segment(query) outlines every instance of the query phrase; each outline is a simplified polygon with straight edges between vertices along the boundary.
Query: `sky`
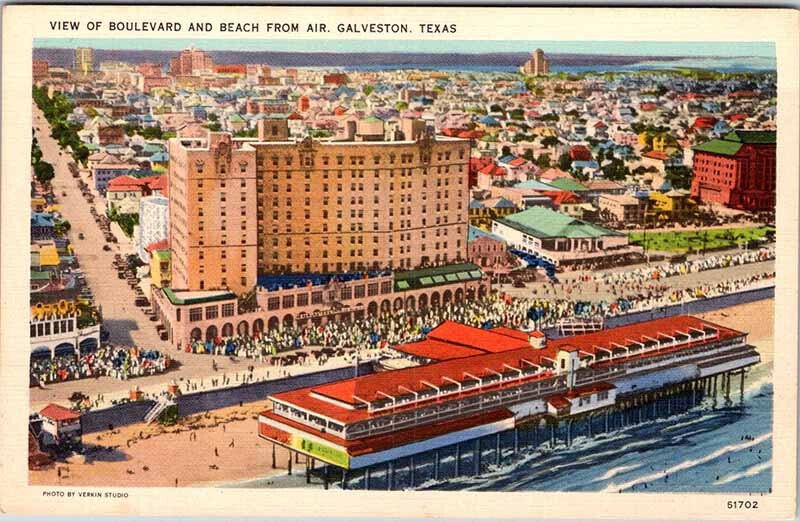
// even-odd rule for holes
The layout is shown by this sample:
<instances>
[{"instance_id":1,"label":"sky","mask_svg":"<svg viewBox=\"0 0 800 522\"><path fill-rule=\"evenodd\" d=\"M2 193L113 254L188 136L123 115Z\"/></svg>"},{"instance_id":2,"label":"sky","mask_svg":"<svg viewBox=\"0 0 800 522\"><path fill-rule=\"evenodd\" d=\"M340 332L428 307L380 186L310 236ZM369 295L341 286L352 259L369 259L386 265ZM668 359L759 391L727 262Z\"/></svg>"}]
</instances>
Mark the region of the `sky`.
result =
<instances>
[{"instance_id":1,"label":"sky","mask_svg":"<svg viewBox=\"0 0 800 522\"><path fill-rule=\"evenodd\" d=\"M773 42L633 42L611 41L517 41L421 40L365 40L321 39L221 39L201 38L195 39L123 38L113 39L69 38L43 38L34 40L34 48L70 48L82 46L113 50L128 49L155 50L181 50L191 45L204 50L317 52L392 52L447 53L530 52L539 47L549 53L568 53L591 54L669 56L775 57L775 46Z\"/></svg>"}]
</instances>

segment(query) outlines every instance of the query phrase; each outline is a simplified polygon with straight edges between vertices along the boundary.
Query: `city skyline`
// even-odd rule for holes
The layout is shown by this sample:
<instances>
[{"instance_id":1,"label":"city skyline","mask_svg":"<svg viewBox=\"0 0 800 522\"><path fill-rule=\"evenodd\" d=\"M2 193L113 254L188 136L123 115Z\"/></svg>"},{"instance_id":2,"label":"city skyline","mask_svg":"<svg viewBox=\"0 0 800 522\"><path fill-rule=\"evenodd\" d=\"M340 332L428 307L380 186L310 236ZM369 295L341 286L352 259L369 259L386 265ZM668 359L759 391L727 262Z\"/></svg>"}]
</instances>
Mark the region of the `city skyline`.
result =
<instances>
[{"instance_id":1,"label":"city skyline","mask_svg":"<svg viewBox=\"0 0 800 522\"><path fill-rule=\"evenodd\" d=\"M369 40L370 49L364 50L364 40L335 40L336 47L331 46L332 39L306 39L230 40L177 38L173 39L154 38L150 39L60 38L36 38L33 43L34 49L51 49L93 46L97 50L159 50L164 51L181 50L191 46L211 52L216 51L322 52L334 54L371 53L478 54L501 53L529 53L536 48L541 48L550 54L575 54L621 56L658 56L748 58L775 58L775 46L773 42L647 42L625 41L491 41L464 40L448 41L407 40Z\"/></svg>"}]
</instances>

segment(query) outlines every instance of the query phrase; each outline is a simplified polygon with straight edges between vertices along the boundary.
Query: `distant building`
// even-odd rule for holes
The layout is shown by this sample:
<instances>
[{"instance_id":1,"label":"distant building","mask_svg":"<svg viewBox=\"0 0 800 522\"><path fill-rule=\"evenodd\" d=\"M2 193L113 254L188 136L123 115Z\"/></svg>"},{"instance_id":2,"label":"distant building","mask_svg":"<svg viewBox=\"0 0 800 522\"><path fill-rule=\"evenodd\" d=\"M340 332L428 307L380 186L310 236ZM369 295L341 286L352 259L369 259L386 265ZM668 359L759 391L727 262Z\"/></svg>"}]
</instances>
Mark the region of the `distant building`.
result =
<instances>
[{"instance_id":1,"label":"distant building","mask_svg":"<svg viewBox=\"0 0 800 522\"><path fill-rule=\"evenodd\" d=\"M692 197L701 201L718 203L732 208L753 211L775 210L776 200L776 131L745 131L737 130L729 133L721 139L715 139L694 147L693 165L694 173L691 189Z\"/></svg>"},{"instance_id":2,"label":"distant building","mask_svg":"<svg viewBox=\"0 0 800 522\"><path fill-rule=\"evenodd\" d=\"M623 223L640 223L643 218L646 205L646 202L638 198L624 194L601 194L597 200L598 206L601 212L607 213L609 217L615 221Z\"/></svg>"},{"instance_id":3,"label":"distant building","mask_svg":"<svg viewBox=\"0 0 800 522\"><path fill-rule=\"evenodd\" d=\"M536 76L548 75L550 70L549 61L545 56L543 49L536 49L532 54L531 58L521 67L521 71L525 74Z\"/></svg>"},{"instance_id":4,"label":"distant building","mask_svg":"<svg viewBox=\"0 0 800 522\"><path fill-rule=\"evenodd\" d=\"M32 74L33 80L43 79L49 75L49 62L45 60L33 60L32 65Z\"/></svg>"},{"instance_id":5,"label":"distant building","mask_svg":"<svg viewBox=\"0 0 800 522\"><path fill-rule=\"evenodd\" d=\"M74 70L79 73L87 74L94 70L93 63L94 59L93 54L93 49L89 47L79 47L75 49L74 56Z\"/></svg>"},{"instance_id":6,"label":"distant building","mask_svg":"<svg viewBox=\"0 0 800 522\"><path fill-rule=\"evenodd\" d=\"M214 66L212 57L203 51L191 47L182 51L179 56L171 59L170 64L170 74L174 76L192 76L207 72L211 72Z\"/></svg>"},{"instance_id":7,"label":"distant building","mask_svg":"<svg viewBox=\"0 0 800 522\"><path fill-rule=\"evenodd\" d=\"M342 73L332 73L323 75L323 83L326 84L342 85L348 83L348 78L346 74Z\"/></svg>"},{"instance_id":8,"label":"distant building","mask_svg":"<svg viewBox=\"0 0 800 522\"><path fill-rule=\"evenodd\" d=\"M82 433L81 418L80 414L61 406L54 404L50 404L39 412L42 419L41 439L40 443L42 448L50 448L57 447L63 449L77 448L81 447Z\"/></svg>"},{"instance_id":9,"label":"distant building","mask_svg":"<svg viewBox=\"0 0 800 522\"><path fill-rule=\"evenodd\" d=\"M168 235L169 209L168 211L168 198L160 195L142 197L139 204L139 235L136 240L137 253L143 262L148 262L150 258L150 253L145 249L152 244L167 239Z\"/></svg>"},{"instance_id":10,"label":"distant building","mask_svg":"<svg viewBox=\"0 0 800 522\"><path fill-rule=\"evenodd\" d=\"M469 226L468 235L468 250L467 257L468 261L477 265L484 269L494 269L508 265L508 255L506 251L506 244L501 238L474 226Z\"/></svg>"},{"instance_id":11,"label":"distant building","mask_svg":"<svg viewBox=\"0 0 800 522\"><path fill-rule=\"evenodd\" d=\"M625 255L641 253L641 248L629 245L627 235L595 225L543 207L532 207L526 210L494 221L492 225L492 232L504 240L512 248L537 255L556 265L566 265L577 262L593 261Z\"/></svg>"},{"instance_id":12,"label":"distant building","mask_svg":"<svg viewBox=\"0 0 800 522\"><path fill-rule=\"evenodd\" d=\"M150 270L151 284L158 288L168 288L171 284L171 275L170 252L166 241L156 243L156 245L161 245L163 248L154 247L154 245L150 245L147 250L150 256Z\"/></svg>"}]
</instances>

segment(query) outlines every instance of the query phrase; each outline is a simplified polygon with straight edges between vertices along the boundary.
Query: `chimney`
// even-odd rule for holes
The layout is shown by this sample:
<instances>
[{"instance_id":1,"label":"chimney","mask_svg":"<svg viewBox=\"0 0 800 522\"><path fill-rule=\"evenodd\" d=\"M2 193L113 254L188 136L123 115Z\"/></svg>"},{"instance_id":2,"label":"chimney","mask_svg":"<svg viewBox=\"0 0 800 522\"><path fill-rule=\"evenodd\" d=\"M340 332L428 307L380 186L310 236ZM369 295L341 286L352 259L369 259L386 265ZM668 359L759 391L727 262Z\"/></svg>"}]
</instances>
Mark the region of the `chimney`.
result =
<instances>
[{"instance_id":1,"label":"chimney","mask_svg":"<svg viewBox=\"0 0 800 522\"><path fill-rule=\"evenodd\" d=\"M288 141L289 137L289 133L288 120L284 118L265 118L257 121L257 133L259 141L274 141L279 142L284 141Z\"/></svg>"},{"instance_id":2,"label":"chimney","mask_svg":"<svg viewBox=\"0 0 800 522\"><path fill-rule=\"evenodd\" d=\"M546 342L547 340L545 334L542 332L537 330L529 333L529 342L532 348L537 349L542 349L546 347Z\"/></svg>"}]
</instances>

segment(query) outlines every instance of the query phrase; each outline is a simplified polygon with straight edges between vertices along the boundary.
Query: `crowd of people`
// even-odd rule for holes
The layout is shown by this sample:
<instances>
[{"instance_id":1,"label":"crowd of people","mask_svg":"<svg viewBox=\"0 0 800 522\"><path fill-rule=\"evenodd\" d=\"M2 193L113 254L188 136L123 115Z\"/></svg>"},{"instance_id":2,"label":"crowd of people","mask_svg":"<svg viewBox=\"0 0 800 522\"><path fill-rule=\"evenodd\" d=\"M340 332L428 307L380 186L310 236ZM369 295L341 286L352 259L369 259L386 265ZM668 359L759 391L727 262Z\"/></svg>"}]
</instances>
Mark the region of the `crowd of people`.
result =
<instances>
[{"instance_id":1,"label":"crowd of people","mask_svg":"<svg viewBox=\"0 0 800 522\"><path fill-rule=\"evenodd\" d=\"M642 267L635 270L589 274L585 279L608 284L616 284L633 280L659 280L664 278L689 274L771 260L775 258L774 248L766 248L734 254L718 255L675 263L666 263L659 265Z\"/></svg>"},{"instance_id":2,"label":"crowd of people","mask_svg":"<svg viewBox=\"0 0 800 522\"><path fill-rule=\"evenodd\" d=\"M134 347L126 347L106 345L93 352L77 355L73 354L31 359L30 368L31 379L36 383L44 384L95 377L108 376L122 380L165 372L171 363L170 357L156 350L145 350Z\"/></svg>"},{"instance_id":3,"label":"crowd of people","mask_svg":"<svg viewBox=\"0 0 800 522\"><path fill-rule=\"evenodd\" d=\"M544 328L556 326L563 320L607 317L698 300L746 289L774 277L774 272L765 272L751 276L701 284L683 289L676 289L657 278L648 280L647 284L626 286L627 292L618 292L609 299L591 300L572 299L568 297L514 297L498 292L482 300L464 301L421 310L401 310L374 317L366 317L348 322L332 321L322 325L293 326L248 336L238 336L206 342L196 341L186 346L186 351L253 358L275 365L318 363L334 353L352 355L351 349L380 351L393 345L419 340L444 321L448 320L482 328L501 326L512 328ZM742 263L744 259L721 259L720 263ZM685 264L687 270L698 270L697 264ZM303 351L306 347L326 347L322 350ZM277 353L298 350L289 355L277 356ZM663 273L672 273L673 268Z\"/></svg>"}]
</instances>

